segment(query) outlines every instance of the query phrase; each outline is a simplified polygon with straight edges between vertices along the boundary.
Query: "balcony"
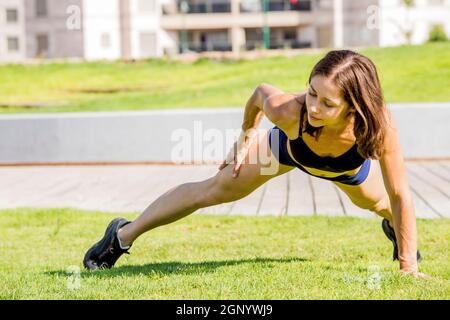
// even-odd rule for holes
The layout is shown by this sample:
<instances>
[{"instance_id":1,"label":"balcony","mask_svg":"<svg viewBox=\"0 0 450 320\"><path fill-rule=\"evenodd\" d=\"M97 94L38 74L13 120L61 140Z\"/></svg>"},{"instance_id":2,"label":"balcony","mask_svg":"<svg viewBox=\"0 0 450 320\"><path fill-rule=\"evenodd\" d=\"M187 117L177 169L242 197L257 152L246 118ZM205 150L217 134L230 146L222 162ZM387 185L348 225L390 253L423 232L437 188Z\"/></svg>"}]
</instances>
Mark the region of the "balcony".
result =
<instances>
[{"instance_id":1,"label":"balcony","mask_svg":"<svg viewBox=\"0 0 450 320\"><path fill-rule=\"evenodd\" d=\"M274 1L268 1L268 12L275 11L312 11L311 0L298 0L295 2L288 0L278 0ZM247 2L243 1L240 5L240 10L242 13L259 12L263 12L263 4L262 0L258 1L249 1Z\"/></svg>"},{"instance_id":2,"label":"balcony","mask_svg":"<svg viewBox=\"0 0 450 320\"><path fill-rule=\"evenodd\" d=\"M223 52L232 50L232 45L228 43L196 43L190 42L187 47L189 52L197 52L195 53L214 51L219 51ZM183 46L179 44L179 53L183 53Z\"/></svg>"},{"instance_id":3,"label":"balcony","mask_svg":"<svg viewBox=\"0 0 450 320\"><path fill-rule=\"evenodd\" d=\"M193 3L192 1L177 1L177 3L169 5L163 5L162 10L163 8L163 15L180 14L186 13L187 14L198 14L221 13L231 13L231 1L216 2L212 3L209 1L205 1L204 3L198 2Z\"/></svg>"},{"instance_id":4,"label":"balcony","mask_svg":"<svg viewBox=\"0 0 450 320\"><path fill-rule=\"evenodd\" d=\"M180 11L180 7L179 3L173 3L171 9L166 5L165 13L161 18L161 27L169 31L184 30L201 30L228 29L233 27L242 28L256 28L261 27L264 20L271 27L295 27L328 22L333 20L333 12L330 10L324 10L317 4L310 0L299 0L294 4L289 0L278 0L270 1L267 15L267 19L263 19L264 13L261 9L261 0L252 3L256 6L250 6L245 2L241 2L240 13L225 12L228 8L231 2L210 2L200 3L197 1L195 6L190 7L186 14ZM214 14L204 13L199 12L214 12ZM188 9L184 6L184 10Z\"/></svg>"},{"instance_id":5,"label":"balcony","mask_svg":"<svg viewBox=\"0 0 450 320\"><path fill-rule=\"evenodd\" d=\"M207 1L203 2L183 1L180 0L175 3L166 5L163 5L163 15L181 14L185 13L190 14L225 13L231 13L231 1L215 2ZM312 1L310 0L291 0L274 0L272 1L268 0L268 12L281 11L312 11ZM263 12L263 0L245 1L245 0L240 3L240 13L258 13Z\"/></svg>"},{"instance_id":6,"label":"balcony","mask_svg":"<svg viewBox=\"0 0 450 320\"><path fill-rule=\"evenodd\" d=\"M244 28L257 28L262 26L263 20L263 14L260 12L250 12L237 15L233 15L229 13L203 14L178 14L162 16L161 21L161 28L168 30L190 30L227 29L233 26ZM330 19L330 15L311 12L288 11L270 12L267 17L267 24L271 27L293 27L312 24L321 19Z\"/></svg>"},{"instance_id":7,"label":"balcony","mask_svg":"<svg viewBox=\"0 0 450 320\"><path fill-rule=\"evenodd\" d=\"M231 7L230 3L205 3L203 4L195 4L189 5L188 10L186 13L190 14L191 13L222 13L231 12ZM182 12L182 11L179 7L179 11Z\"/></svg>"},{"instance_id":8,"label":"balcony","mask_svg":"<svg viewBox=\"0 0 450 320\"><path fill-rule=\"evenodd\" d=\"M187 45L188 52L194 52L198 53L215 51L224 52L232 50L232 45L227 42L206 43L196 42L188 42ZM277 40L271 40L270 43L269 49L290 49L309 48L313 45L309 42L294 40L284 40L281 39ZM260 49L264 47L263 41L259 40L249 40L245 42L244 48L246 51L250 51ZM179 53L183 53L183 45L179 43L178 49Z\"/></svg>"},{"instance_id":9,"label":"balcony","mask_svg":"<svg viewBox=\"0 0 450 320\"><path fill-rule=\"evenodd\" d=\"M309 48L312 46L311 42L300 41L296 40L271 40L269 45L269 49L290 49ZM246 41L245 48L248 51L259 49L263 49L264 45L263 41L260 40L256 41L252 41L248 40L250 41Z\"/></svg>"}]
</instances>

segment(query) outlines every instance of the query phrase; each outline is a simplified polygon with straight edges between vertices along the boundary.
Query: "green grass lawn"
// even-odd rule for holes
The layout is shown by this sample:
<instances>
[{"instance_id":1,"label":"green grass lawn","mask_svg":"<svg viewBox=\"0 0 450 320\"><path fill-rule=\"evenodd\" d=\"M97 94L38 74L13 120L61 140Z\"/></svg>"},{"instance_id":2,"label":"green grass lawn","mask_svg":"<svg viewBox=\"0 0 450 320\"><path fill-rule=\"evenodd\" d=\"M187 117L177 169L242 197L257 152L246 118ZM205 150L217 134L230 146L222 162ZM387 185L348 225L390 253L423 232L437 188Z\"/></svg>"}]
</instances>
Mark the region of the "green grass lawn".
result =
<instances>
[{"instance_id":1,"label":"green grass lawn","mask_svg":"<svg viewBox=\"0 0 450 320\"><path fill-rule=\"evenodd\" d=\"M0 66L0 113L33 112L57 112L135 110L182 108L243 107L254 89L259 83L268 82L288 92L296 92L305 89L308 76L314 64L324 55L325 51L321 54L305 54L293 58L277 57L267 58L250 61L220 62L201 60L193 64L154 59L131 64L120 62L105 62L74 64L57 63L33 66L13 65ZM392 48L376 48L363 50L362 53L372 58L378 68L387 102L397 102L450 101L450 42L428 44L420 46L404 46ZM19 106L43 102L44 106L34 107Z\"/></svg>"},{"instance_id":2,"label":"green grass lawn","mask_svg":"<svg viewBox=\"0 0 450 320\"><path fill-rule=\"evenodd\" d=\"M170 225L159 228L140 237L131 250L131 255L122 257L112 270L89 272L82 270L78 288L70 288L77 283L71 281L70 267L82 267L81 262L84 252L101 237L107 224L116 215L67 209L20 209L0 211L0 299L270 299L450 299L449 238L450 220L418 220L421 251L425 257L420 270L432 276L434 280L419 280L402 276L398 272L398 262L391 262L392 246L382 232L379 219L311 217L242 217L194 215ZM137 214L123 214L128 218L134 218Z\"/></svg>"}]
</instances>

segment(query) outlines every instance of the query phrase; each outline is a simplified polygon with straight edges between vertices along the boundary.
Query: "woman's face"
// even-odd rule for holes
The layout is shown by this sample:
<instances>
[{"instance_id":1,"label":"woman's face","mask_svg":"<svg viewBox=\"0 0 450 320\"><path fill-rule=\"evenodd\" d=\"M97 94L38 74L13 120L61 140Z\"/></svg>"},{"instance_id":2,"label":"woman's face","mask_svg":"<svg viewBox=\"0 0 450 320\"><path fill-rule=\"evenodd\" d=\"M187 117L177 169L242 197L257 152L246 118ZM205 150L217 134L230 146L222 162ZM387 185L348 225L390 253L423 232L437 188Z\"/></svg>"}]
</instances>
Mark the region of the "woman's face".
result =
<instances>
[{"instance_id":1,"label":"woman's face","mask_svg":"<svg viewBox=\"0 0 450 320\"><path fill-rule=\"evenodd\" d=\"M349 106L342 96L341 90L328 79L326 77L319 75L315 75L311 80L306 97L306 102L309 124L314 127L320 127L324 126L328 129L338 131L346 127L348 123L347 114L348 116Z\"/></svg>"}]
</instances>

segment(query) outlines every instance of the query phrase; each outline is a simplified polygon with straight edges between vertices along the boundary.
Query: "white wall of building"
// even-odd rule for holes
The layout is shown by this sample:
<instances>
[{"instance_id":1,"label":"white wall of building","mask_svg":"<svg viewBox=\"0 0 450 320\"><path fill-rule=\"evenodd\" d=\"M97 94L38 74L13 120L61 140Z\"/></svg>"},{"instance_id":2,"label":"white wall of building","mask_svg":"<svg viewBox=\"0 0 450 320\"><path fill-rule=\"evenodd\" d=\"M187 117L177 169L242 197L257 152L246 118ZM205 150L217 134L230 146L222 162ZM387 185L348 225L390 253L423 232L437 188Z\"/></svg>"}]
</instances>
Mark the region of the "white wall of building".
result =
<instances>
[{"instance_id":1,"label":"white wall of building","mask_svg":"<svg viewBox=\"0 0 450 320\"><path fill-rule=\"evenodd\" d=\"M161 1L157 0L130 0L131 30L131 39L132 57L137 58L158 57L163 55L162 40L162 30L160 27L161 5Z\"/></svg>"},{"instance_id":2,"label":"white wall of building","mask_svg":"<svg viewBox=\"0 0 450 320\"><path fill-rule=\"evenodd\" d=\"M160 5L157 0L132 0L130 3L131 29L131 56L134 58L145 58L160 55L158 36L159 28L159 15Z\"/></svg>"},{"instance_id":3,"label":"white wall of building","mask_svg":"<svg viewBox=\"0 0 450 320\"><path fill-rule=\"evenodd\" d=\"M25 16L24 0L1 0L0 3L0 62L19 62L26 58ZM17 9L17 22L11 23L7 23L6 10L8 9ZM18 38L18 50L11 52L8 48L8 37L14 38Z\"/></svg>"},{"instance_id":4,"label":"white wall of building","mask_svg":"<svg viewBox=\"0 0 450 320\"><path fill-rule=\"evenodd\" d=\"M121 58L121 41L119 11L119 0L84 0L83 5L83 26L85 53L85 58L89 60L106 59L117 59ZM161 5L172 0L130 0L130 35L131 57L137 59L163 56L164 52L164 48L176 47L176 40L160 27L161 9Z\"/></svg>"},{"instance_id":5,"label":"white wall of building","mask_svg":"<svg viewBox=\"0 0 450 320\"><path fill-rule=\"evenodd\" d=\"M83 25L84 47L84 56L87 60L108 59L117 59L121 58L120 28L119 9L119 4L118 0L83 0Z\"/></svg>"},{"instance_id":6,"label":"white wall of building","mask_svg":"<svg viewBox=\"0 0 450 320\"><path fill-rule=\"evenodd\" d=\"M160 35L161 35L161 46L163 50L164 51L169 55L175 55L179 53L178 43L180 43L180 36L178 32L172 31L167 31L163 30Z\"/></svg>"},{"instance_id":7,"label":"white wall of building","mask_svg":"<svg viewBox=\"0 0 450 320\"><path fill-rule=\"evenodd\" d=\"M158 11L158 52L160 56L164 55L166 53L171 54L178 53L178 34L173 32L167 31L161 28L160 27L160 21L162 13L162 9L161 6L171 4L173 5L174 0L156 0L159 4Z\"/></svg>"},{"instance_id":8,"label":"white wall of building","mask_svg":"<svg viewBox=\"0 0 450 320\"><path fill-rule=\"evenodd\" d=\"M379 17L380 27L380 37L379 46L394 46L408 43L404 34L406 30L412 31L411 44L422 44L428 40L429 32L433 25L438 24L443 25L448 37L450 38L450 0L416 0L415 6L409 9L404 6L402 0L380 0L380 13Z\"/></svg>"}]
</instances>

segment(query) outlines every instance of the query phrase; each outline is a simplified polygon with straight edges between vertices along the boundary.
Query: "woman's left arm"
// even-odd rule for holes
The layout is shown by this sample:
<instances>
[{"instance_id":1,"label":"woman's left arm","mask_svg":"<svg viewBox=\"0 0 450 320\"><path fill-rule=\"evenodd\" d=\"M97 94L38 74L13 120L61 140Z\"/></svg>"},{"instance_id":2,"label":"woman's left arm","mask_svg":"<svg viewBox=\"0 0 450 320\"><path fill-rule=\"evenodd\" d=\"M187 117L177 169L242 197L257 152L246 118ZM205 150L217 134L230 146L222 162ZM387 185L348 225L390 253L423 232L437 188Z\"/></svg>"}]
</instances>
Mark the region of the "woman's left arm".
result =
<instances>
[{"instance_id":1,"label":"woman's left arm","mask_svg":"<svg viewBox=\"0 0 450 320\"><path fill-rule=\"evenodd\" d=\"M407 179L406 171L399 138L398 129L392 116L385 136L383 153L380 159L380 164L382 171L384 183L389 196L392 210L394 228L397 240L400 266L400 270L405 273L409 273L415 276L422 276L419 272L416 258L417 250L417 237L415 211Z\"/></svg>"}]
</instances>

